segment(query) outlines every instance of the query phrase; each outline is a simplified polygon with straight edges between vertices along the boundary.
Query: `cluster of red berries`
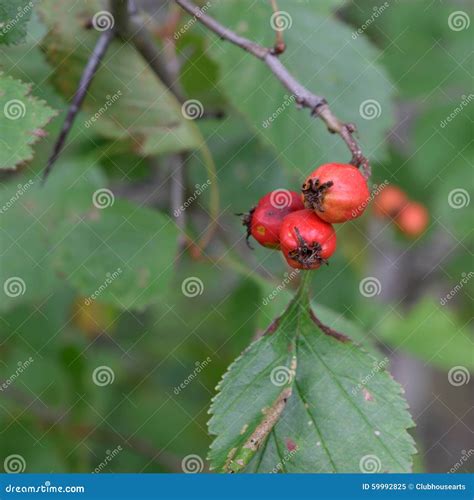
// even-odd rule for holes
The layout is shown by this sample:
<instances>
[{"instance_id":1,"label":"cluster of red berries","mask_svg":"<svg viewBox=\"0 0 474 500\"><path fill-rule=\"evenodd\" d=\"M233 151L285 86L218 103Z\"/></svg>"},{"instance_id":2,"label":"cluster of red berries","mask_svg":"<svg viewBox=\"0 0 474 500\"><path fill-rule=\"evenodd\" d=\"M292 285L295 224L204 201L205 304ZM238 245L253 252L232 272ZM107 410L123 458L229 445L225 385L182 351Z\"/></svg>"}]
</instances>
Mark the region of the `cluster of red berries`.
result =
<instances>
[{"instance_id":1,"label":"cluster of red berries","mask_svg":"<svg viewBox=\"0 0 474 500\"><path fill-rule=\"evenodd\" d=\"M299 269L318 269L336 250L336 234L332 224L343 222L360 217L368 204L370 195L366 180L357 168L348 164L329 163L318 167L304 182L301 193L282 189L275 190L263 196L255 207L243 216L243 223L247 228L247 239L251 236L259 243L268 248L281 250L287 262L291 267Z\"/></svg>"},{"instance_id":2,"label":"cluster of red berries","mask_svg":"<svg viewBox=\"0 0 474 500\"><path fill-rule=\"evenodd\" d=\"M377 195L374 201L374 214L379 217L384 218L388 218L394 222L399 230L405 235L409 237L417 237L424 232L429 222L429 215L425 206L417 202L410 201L404 191L395 186L387 186Z\"/></svg>"}]
</instances>

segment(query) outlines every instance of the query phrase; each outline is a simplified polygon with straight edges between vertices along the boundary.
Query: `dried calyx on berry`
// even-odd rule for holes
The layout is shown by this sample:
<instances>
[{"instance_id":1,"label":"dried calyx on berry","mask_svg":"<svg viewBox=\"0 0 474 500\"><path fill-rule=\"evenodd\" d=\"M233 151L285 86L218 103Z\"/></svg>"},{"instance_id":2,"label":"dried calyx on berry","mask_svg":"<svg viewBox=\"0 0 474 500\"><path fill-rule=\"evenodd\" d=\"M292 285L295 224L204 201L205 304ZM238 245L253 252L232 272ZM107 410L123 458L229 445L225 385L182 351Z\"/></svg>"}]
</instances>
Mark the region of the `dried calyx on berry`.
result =
<instances>
[{"instance_id":1,"label":"dried calyx on berry","mask_svg":"<svg viewBox=\"0 0 474 500\"><path fill-rule=\"evenodd\" d=\"M292 213L285 217L280 232L280 239L281 249L288 264L292 267L302 269L318 269L333 254L336 248L336 235L333 226L319 218L312 209L304 209Z\"/></svg>"},{"instance_id":2,"label":"dried calyx on berry","mask_svg":"<svg viewBox=\"0 0 474 500\"><path fill-rule=\"evenodd\" d=\"M250 243L249 240L252 234L251 232L252 218L254 212L256 207L254 207L249 210L249 212L243 213L238 213L234 214L241 217L242 224L246 227L246 244L247 244L249 248L254 249L253 248Z\"/></svg>"},{"instance_id":3,"label":"dried calyx on berry","mask_svg":"<svg viewBox=\"0 0 474 500\"><path fill-rule=\"evenodd\" d=\"M352 165L347 164L329 163L318 167L306 180L302 188L302 195L306 209L312 209L325 221L331 223L341 223L361 216L368 204L370 195L366 180L358 169Z\"/></svg>"},{"instance_id":4,"label":"dried calyx on berry","mask_svg":"<svg viewBox=\"0 0 474 500\"><path fill-rule=\"evenodd\" d=\"M298 228L294 226L294 231L297 237L298 243L298 247L288 252L288 257L308 269L313 268L316 264L318 268L323 263L327 265L329 262L321 257L322 246L318 243L314 241L310 243L303 238Z\"/></svg>"},{"instance_id":5,"label":"dried calyx on berry","mask_svg":"<svg viewBox=\"0 0 474 500\"><path fill-rule=\"evenodd\" d=\"M333 186L333 181L328 181L324 183L320 182L319 178L310 178L305 181L302 187L302 192L305 208L314 209L320 212L324 212L324 208L323 204L324 194L329 188Z\"/></svg>"}]
</instances>

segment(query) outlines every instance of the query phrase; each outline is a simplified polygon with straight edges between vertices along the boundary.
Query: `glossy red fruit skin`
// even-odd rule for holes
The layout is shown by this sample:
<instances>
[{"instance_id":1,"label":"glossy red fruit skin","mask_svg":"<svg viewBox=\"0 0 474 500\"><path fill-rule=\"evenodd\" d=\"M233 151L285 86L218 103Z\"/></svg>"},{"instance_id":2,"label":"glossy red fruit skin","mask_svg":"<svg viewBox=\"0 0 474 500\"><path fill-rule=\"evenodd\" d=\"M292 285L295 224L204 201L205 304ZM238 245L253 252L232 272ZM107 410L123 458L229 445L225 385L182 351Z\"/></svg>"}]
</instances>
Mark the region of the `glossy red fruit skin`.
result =
<instances>
[{"instance_id":1,"label":"glossy red fruit skin","mask_svg":"<svg viewBox=\"0 0 474 500\"><path fill-rule=\"evenodd\" d=\"M393 218L399 213L408 202L408 199L405 193L399 188L395 186L387 186L375 197L373 210L375 215L382 218L387 217Z\"/></svg>"},{"instance_id":2,"label":"glossy red fruit skin","mask_svg":"<svg viewBox=\"0 0 474 500\"><path fill-rule=\"evenodd\" d=\"M370 193L365 179L358 168L348 164L331 163L320 166L309 175L303 186L303 192L305 207L314 209L320 218L330 223L339 223L354 219L362 215L370 200ZM319 186L319 198L315 202L311 199L312 187ZM309 190L309 195L305 193Z\"/></svg>"},{"instance_id":3,"label":"glossy red fruit skin","mask_svg":"<svg viewBox=\"0 0 474 500\"><path fill-rule=\"evenodd\" d=\"M280 240L281 250L287 262L291 267L299 269L316 269L336 251L336 234L332 225L324 221L311 209L305 209L293 212L285 217L281 226L280 233ZM301 242L298 233L309 246L317 244L320 246L318 254L319 259L305 264L291 257L291 253L296 251L301 246Z\"/></svg>"},{"instance_id":4,"label":"glossy red fruit skin","mask_svg":"<svg viewBox=\"0 0 474 500\"><path fill-rule=\"evenodd\" d=\"M280 249L279 235L282 222L287 215L296 210L302 210L304 206L299 194L296 192L283 189L278 189L264 195L259 201L251 215L250 226L250 232L254 239L263 246L273 249Z\"/></svg>"},{"instance_id":5,"label":"glossy red fruit skin","mask_svg":"<svg viewBox=\"0 0 474 500\"><path fill-rule=\"evenodd\" d=\"M409 202L398 214L395 219L395 222L399 230L406 236L414 238L420 236L427 228L429 221L429 213L425 206L419 203L413 202Z\"/></svg>"}]
</instances>

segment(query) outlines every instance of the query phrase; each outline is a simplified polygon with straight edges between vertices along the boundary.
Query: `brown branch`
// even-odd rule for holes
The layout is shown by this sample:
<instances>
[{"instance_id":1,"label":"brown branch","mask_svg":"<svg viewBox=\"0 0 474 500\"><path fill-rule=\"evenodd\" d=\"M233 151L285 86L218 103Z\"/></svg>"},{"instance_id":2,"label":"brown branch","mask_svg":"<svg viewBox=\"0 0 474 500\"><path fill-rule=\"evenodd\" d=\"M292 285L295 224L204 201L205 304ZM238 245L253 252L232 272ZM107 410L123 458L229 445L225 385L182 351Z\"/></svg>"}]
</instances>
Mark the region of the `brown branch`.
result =
<instances>
[{"instance_id":1,"label":"brown branch","mask_svg":"<svg viewBox=\"0 0 474 500\"><path fill-rule=\"evenodd\" d=\"M102 33L98 40L83 72L77 89L68 110L60 133L53 147L53 151L49 158L43 174L42 184L44 183L51 172L54 164L62 151L67 137L72 129L73 124L82 104L93 79L107 50L108 47L114 36L114 30L107 30Z\"/></svg>"},{"instance_id":2,"label":"brown branch","mask_svg":"<svg viewBox=\"0 0 474 500\"><path fill-rule=\"evenodd\" d=\"M355 124L341 122L332 112L325 98L311 92L299 82L295 78L281 62L274 50L260 45L246 38L239 35L222 25L203 11L189 0L175 0L177 4L210 30L217 34L222 40L226 40L241 48L264 62L285 88L295 96L298 106L310 109L312 116L319 117L326 125L329 132L338 134L346 144L351 153L351 163L360 168L367 179L370 175L370 165L354 137L356 130Z\"/></svg>"},{"instance_id":3,"label":"brown branch","mask_svg":"<svg viewBox=\"0 0 474 500\"><path fill-rule=\"evenodd\" d=\"M143 58L151 69L171 92L181 101L181 92L178 85L178 80L173 78L168 69L166 60L157 49L156 44L144 23L133 1L125 0L111 0L111 7L116 24L117 32L124 40L129 41Z\"/></svg>"}]
</instances>

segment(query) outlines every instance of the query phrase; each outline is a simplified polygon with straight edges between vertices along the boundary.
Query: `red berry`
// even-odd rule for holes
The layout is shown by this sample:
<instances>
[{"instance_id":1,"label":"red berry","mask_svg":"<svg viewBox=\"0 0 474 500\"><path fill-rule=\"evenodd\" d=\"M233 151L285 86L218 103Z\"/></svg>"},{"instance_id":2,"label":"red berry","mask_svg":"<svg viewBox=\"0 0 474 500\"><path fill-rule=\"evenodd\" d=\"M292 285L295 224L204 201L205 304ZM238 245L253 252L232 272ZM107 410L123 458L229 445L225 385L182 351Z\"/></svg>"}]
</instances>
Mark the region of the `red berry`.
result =
<instances>
[{"instance_id":1,"label":"red berry","mask_svg":"<svg viewBox=\"0 0 474 500\"><path fill-rule=\"evenodd\" d=\"M266 247L276 249L280 249L279 234L283 219L290 213L296 210L302 210L304 206L299 194L295 192L284 189L278 189L266 194L260 199L256 207L243 217L243 222L247 227L247 239L251 234L257 242Z\"/></svg>"},{"instance_id":2,"label":"red berry","mask_svg":"<svg viewBox=\"0 0 474 500\"><path fill-rule=\"evenodd\" d=\"M334 252L336 248L336 234L332 225L320 219L312 209L305 209L293 212L285 217L281 226L280 235L280 239L281 249L288 264L292 267L300 269L316 269L330 257Z\"/></svg>"},{"instance_id":3,"label":"red berry","mask_svg":"<svg viewBox=\"0 0 474 500\"><path fill-rule=\"evenodd\" d=\"M374 204L374 214L379 217L395 217L409 201L406 195L402 190L395 186L387 186L375 197Z\"/></svg>"},{"instance_id":4,"label":"red berry","mask_svg":"<svg viewBox=\"0 0 474 500\"><path fill-rule=\"evenodd\" d=\"M357 168L348 164L329 163L319 167L306 179L302 190L305 207L314 209L321 219L331 223L341 223L359 217L364 211L370 199L370 195L366 180Z\"/></svg>"},{"instance_id":5,"label":"red berry","mask_svg":"<svg viewBox=\"0 0 474 500\"><path fill-rule=\"evenodd\" d=\"M401 232L410 237L416 237L422 234L425 230L429 222L429 215L427 209L422 204L414 202L409 202L398 214L395 219L395 223Z\"/></svg>"}]
</instances>

